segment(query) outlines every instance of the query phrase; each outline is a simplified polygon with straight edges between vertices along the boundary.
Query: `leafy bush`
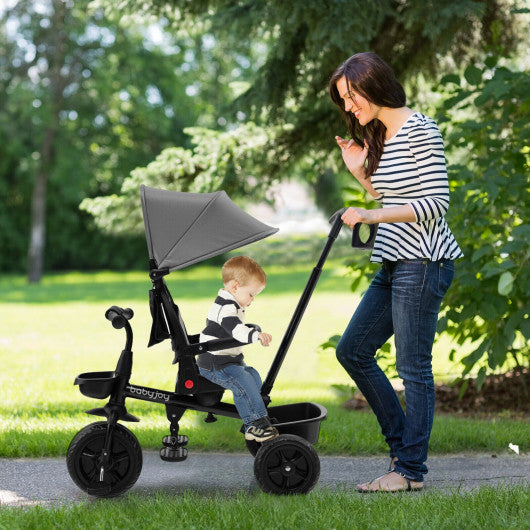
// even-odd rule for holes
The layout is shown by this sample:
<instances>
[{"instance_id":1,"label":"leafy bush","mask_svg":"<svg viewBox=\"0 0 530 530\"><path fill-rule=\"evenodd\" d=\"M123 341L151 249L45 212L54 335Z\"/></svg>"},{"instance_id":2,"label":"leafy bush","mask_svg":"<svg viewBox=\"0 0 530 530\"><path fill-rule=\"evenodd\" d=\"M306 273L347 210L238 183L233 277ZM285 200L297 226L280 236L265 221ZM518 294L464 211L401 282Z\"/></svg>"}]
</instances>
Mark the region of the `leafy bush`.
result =
<instances>
[{"instance_id":1,"label":"leafy bush","mask_svg":"<svg viewBox=\"0 0 530 530\"><path fill-rule=\"evenodd\" d=\"M528 365L530 360L530 320L528 260L530 253L530 240L528 184L530 125L528 119L530 107L530 82L526 73L499 66L497 57L489 56L482 67L470 65L462 75L448 75L441 81L450 93L441 106L438 121L443 129L448 158L457 162L448 166L449 179L453 191L449 222L465 255L458 263L455 281L445 300L446 313L440 324L460 345L467 341L476 342L476 349L462 360L464 378L475 366L480 365L477 381L479 388L488 372L505 367L508 359L512 366Z\"/></svg>"}]
</instances>

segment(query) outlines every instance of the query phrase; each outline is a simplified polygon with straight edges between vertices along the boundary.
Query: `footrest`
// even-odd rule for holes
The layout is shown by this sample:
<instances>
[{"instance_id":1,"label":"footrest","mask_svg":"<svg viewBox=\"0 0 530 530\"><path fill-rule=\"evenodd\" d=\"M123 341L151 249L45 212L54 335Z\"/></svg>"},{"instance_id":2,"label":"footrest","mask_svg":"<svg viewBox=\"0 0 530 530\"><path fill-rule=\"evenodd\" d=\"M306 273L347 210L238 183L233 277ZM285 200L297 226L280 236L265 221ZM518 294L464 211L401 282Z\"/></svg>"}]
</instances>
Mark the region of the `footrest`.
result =
<instances>
[{"instance_id":1,"label":"footrest","mask_svg":"<svg viewBox=\"0 0 530 530\"><path fill-rule=\"evenodd\" d=\"M163 438L162 442L165 447L173 448L186 446L188 443L188 437L184 435L172 436L167 435Z\"/></svg>"},{"instance_id":2,"label":"footrest","mask_svg":"<svg viewBox=\"0 0 530 530\"><path fill-rule=\"evenodd\" d=\"M162 460L169 462L178 462L183 461L187 458L188 450L182 447L173 448L165 447L160 450L160 456Z\"/></svg>"}]
</instances>

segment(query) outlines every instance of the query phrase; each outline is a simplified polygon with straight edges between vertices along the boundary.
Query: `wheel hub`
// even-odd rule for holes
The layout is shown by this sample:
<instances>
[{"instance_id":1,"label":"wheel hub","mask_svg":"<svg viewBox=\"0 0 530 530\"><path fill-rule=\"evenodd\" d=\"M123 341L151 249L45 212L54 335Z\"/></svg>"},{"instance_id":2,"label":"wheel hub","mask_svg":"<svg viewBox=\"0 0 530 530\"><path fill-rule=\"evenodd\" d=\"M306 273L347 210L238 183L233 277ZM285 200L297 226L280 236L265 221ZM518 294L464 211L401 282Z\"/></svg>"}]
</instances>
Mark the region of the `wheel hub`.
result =
<instances>
[{"instance_id":1,"label":"wheel hub","mask_svg":"<svg viewBox=\"0 0 530 530\"><path fill-rule=\"evenodd\" d=\"M290 464L291 463L285 463L282 469L282 474L287 477L293 475L296 471L295 467Z\"/></svg>"}]
</instances>

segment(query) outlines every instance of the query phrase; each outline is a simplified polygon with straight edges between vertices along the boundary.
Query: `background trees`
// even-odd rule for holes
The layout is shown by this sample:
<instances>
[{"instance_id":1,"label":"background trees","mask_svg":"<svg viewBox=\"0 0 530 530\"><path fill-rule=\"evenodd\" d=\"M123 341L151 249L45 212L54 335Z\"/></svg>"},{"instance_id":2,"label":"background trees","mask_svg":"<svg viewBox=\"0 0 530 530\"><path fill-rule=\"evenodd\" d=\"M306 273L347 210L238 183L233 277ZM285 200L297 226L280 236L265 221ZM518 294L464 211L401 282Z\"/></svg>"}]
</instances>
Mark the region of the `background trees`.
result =
<instances>
[{"instance_id":1,"label":"background trees","mask_svg":"<svg viewBox=\"0 0 530 530\"><path fill-rule=\"evenodd\" d=\"M261 40L266 47L264 58L248 88L232 102L232 108L245 112L249 118L266 125L290 125L275 137L269 148L274 151L274 165L266 170L280 174L310 152L313 162L320 162L323 167L329 164L328 152L333 151L333 140L338 128L343 128L337 112L333 114L327 93L327 84L333 70L355 51L373 50L392 64L399 79L416 89L421 81L477 58L494 39L506 48L514 42L514 19L508 3L501 0L470 1L450 0L444 2L412 0L405 1L385 0L376 2L307 0L255 2L251 0L200 0L191 2L187 0L140 0L126 3L151 12L164 13L178 24L202 20L210 25L209 31L223 42L245 44ZM502 26L502 32L494 31ZM124 1L118 9L126 6Z\"/></svg>"},{"instance_id":2,"label":"background trees","mask_svg":"<svg viewBox=\"0 0 530 530\"><path fill-rule=\"evenodd\" d=\"M45 269L142 266L145 260L145 242L130 235L141 225L137 192L139 182L195 192L224 188L233 196L264 196L271 183L295 175L314 186L318 204L329 213L346 203L366 204L365 193L348 178L332 138L346 131L326 92L331 71L355 51L372 49L392 64L412 100L411 104L436 117L444 127L453 195L449 221L466 254L447 302L448 331L459 341L477 340L478 349L465 360L464 373L486 358L490 370L502 365L507 353L520 364L528 364L528 278L527 213L521 199L527 193L528 131L523 118L528 111L527 82L521 68L506 61L518 41L526 51L529 31L523 25L525 8L516 0L428 0L382 0L377 2L304 0L256 2L248 0L149 0L78 2L58 0L22 1L3 13L0 31L0 131L0 218L1 270L20 269L30 245L30 279L37 280L42 268L38 261L46 242ZM364 258L357 259L354 289L372 270ZM100 227L121 232L122 245L95 229L88 211ZM471 232L464 222L471 217L481 233ZM452 74L442 86L435 82L446 74Z\"/></svg>"},{"instance_id":3,"label":"background trees","mask_svg":"<svg viewBox=\"0 0 530 530\"><path fill-rule=\"evenodd\" d=\"M145 242L128 237L119 254L113 250L117 242L95 229L90 216L78 209L83 198L117 193L131 170L152 161L164 147L189 144L189 137L182 132L185 127L198 124L215 128L226 122L221 113L222 103L232 91L229 84L243 78L248 64L238 65L236 52L221 59L222 50L196 32L176 33L173 37L164 31L164 22L145 18L138 24L131 20L107 17L101 9L91 9L88 1L43 0L38 2L22 0L0 14L0 132L2 139L0 150L0 219L2 226L0 233L0 270L19 270L27 268L30 281L39 281L43 268L50 269L139 266L145 253Z\"/></svg>"}]
</instances>

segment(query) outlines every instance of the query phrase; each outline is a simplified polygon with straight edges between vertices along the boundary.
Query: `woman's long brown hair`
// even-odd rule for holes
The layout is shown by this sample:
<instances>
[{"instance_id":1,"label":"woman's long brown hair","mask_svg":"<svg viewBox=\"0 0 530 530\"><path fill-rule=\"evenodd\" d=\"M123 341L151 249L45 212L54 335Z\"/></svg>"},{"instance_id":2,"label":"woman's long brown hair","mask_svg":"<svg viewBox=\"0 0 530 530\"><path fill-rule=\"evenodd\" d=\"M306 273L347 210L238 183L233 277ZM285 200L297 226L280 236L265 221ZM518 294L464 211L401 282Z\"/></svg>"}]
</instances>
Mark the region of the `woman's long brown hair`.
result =
<instances>
[{"instance_id":1,"label":"woman's long brown hair","mask_svg":"<svg viewBox=\"0 0 530 530\"><path fill-rule=\"evenodd\" d=\"M365 139L369 147L367 159L366 177L370 177L377 169L384 147L386 128L384 124L375 118L365 126L361 126L354 114L345 111L344 102L339 93L336 84L339 79L344 76L350 89L361 95L371 103L384 107L399 108L406 105L406 97L403 87L397 80L393 71L387 63L374 53L370 52L364 52L353 55L349 58L335 71L330 80L329 90L332 101L340 108L353 140L363 147Z\"/></svg>"}]
</instances>

